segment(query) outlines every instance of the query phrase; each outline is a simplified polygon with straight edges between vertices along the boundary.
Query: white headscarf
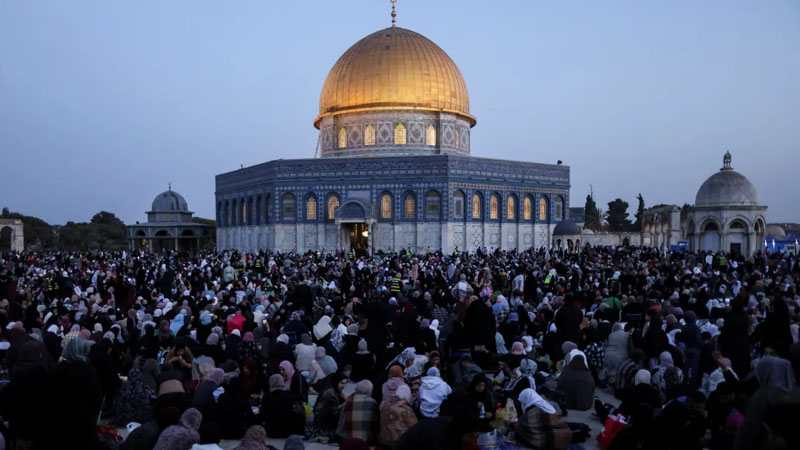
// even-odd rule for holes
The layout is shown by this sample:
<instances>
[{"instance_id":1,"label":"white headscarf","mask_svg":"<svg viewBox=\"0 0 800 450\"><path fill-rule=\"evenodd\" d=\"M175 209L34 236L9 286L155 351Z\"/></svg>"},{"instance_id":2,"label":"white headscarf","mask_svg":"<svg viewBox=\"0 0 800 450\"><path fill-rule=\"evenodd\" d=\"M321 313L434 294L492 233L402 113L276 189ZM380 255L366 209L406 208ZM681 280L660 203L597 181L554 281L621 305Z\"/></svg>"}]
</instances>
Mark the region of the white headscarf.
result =
<instances>
[{"instance_id":1,"label":"white headscarf","mask_svg":"<svg viewBox=\"0 0 800 450\"><path fill-rule=\"evenodd\" d=\"M589 368L588 365L588 361L586 355L581 351L577 349L573 349L568 353L566 358L564 364L565 368L566 366L572 359L574 357L577 355L581 355L583 357L583 361L587 368Z\"/></svg>"},{"instance_id":2,"label":"white headscarf","mask_svg":"<svg viewBox=\"0 0 800 450\"><path fill-rule=\"evenodd\" d=\"M429 329L433 330L436 336L437 341L439 338L440 332L439 327L439 323L438 319L433 319L429 325Z\"/></svg>"},{"instance_id":3,"label":"white headscarf","mask_svg":"<svg viewBox=\"0 0 800 450\"><path fill-rule=\"evenodd\" d=\"M527 410L531 406L535 406L539 408L547 414L554 414L556 411L554 407L531 388L526 388L519 394L519 400L523 407L523 410Z\"/></svg>"}]
</instances>

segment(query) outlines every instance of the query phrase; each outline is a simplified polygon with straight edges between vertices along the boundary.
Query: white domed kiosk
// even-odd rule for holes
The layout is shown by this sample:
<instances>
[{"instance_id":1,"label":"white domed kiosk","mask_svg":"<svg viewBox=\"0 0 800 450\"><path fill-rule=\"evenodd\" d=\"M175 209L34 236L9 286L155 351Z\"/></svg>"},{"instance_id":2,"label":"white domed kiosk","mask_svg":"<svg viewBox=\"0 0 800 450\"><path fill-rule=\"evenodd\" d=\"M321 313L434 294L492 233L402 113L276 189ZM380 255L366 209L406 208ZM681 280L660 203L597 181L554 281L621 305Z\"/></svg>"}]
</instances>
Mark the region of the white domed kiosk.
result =
<instances>
[{"instance_id":1,"label":"white domed kiosk","mask_svg":"<svg viewBox=\"0 0 800 450\"><path fill-rule=\"evenodd\" d=\"M750 255L756 252L765 234L766 222L765 216L767 207L759 204L755 187L747 177L733 170L731 166L732 155L727 151L723 159L723 167L704 182L697 192L695 205L688 211L685 228L691 249L718 252L726 252Z\"/></svg>"}]
</instances>

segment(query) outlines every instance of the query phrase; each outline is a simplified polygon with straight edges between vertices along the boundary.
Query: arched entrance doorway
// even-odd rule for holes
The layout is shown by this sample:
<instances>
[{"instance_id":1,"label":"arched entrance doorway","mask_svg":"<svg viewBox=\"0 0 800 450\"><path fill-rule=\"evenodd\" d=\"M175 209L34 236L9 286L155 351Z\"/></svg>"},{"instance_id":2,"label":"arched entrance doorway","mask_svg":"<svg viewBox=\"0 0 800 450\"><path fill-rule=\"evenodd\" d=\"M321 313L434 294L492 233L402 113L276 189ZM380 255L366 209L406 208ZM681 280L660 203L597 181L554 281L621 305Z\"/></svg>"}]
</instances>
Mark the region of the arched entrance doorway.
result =
<instances>
[{"instance_id":1,"label":"arched entrance doorway","mask_svg":"<svg viewBox=\"0 0 800 450\"><path fill-rule=\"evenodd\" d=\"M4 227L0 227L0 252L10 252L13 240L13 233L11 227L6 226Z\"/></svg>"},{"instance_id":2,"label":"arched entrance doorway","mask_svg":"<svg viewBox=\"0 0 800 450\"><path fill-rule=\"evenodd\" d=\"M145 230L139 230L135 232L135 243L134 248L140 250L148 250L150 242L147 238Z\"/></svg>"},{"instance_id":3,"label":"arched entrance doorway","mask_svg":"<svg viewBox=\"0 0 800 450\"><path fill-rule=\"evenodd\" d=\"M155 233L155 238L153 241L153 250L156 251L170 250L174 250L174 240L170 234L167 230L160 230Z\"/></svg>"},{"instance_id":4,"label":"arched entrance doorway","mask_svg":"<svg viewBox=\"0 0 800 450\"><path fill-rule=\"evenodd\" d=\"M374 247L373 242L374 220L367 213L367 208L360 202L351 200L346 202L336 209L336 217L335 222L339 228L338 239L338 248L348 251L353 251L358 255L371 255Z\"/></svg>"},{"instance_id":5,"label":"arched entrance doorway","mask_svg":"<svg viewBox=\"0 0 800 450\"><path fill-rule=\"evenodd\" d=\"M701 249L707 251L718 252L720 248L721 237L719 228L716 223L710 221L703 227L701 237L700 235Z\"/></svg>"},{"instance_id":6,"label":"arched entrance doorway","mask_svg":"<svg viewBox=\"0 0 800 450\"><path fill-rule=\"evenodd\" d=\"M741 220L738 219L731 222L728 226L728 230L726 234L726 238L729 252L735 255L741 255L749 249L748 234L748 226Z\"/></svg>"},{"instance_id":7,"label":"arched entrance doorway","mask_svg":"<svg viewBox=\"0 0 800 450\"><path fill-rule=\"evenodd\" d=\"M181 234L180 238L178 241L180 251L193 252L197 251L198 246L197 241L195 234L192 230L184 230Z\"/></svg>"},{"instance_id":8,"label":"arched entrance doorway","mask_svg":"<svg viewBox=\"0 0 800 450\"><path fill-rule=\"evenodd\" d=\"M23 224L21 219L0 219L0 251L6 252L11 251L23 251L24 249Z\"/></svg>"}]
</instances>

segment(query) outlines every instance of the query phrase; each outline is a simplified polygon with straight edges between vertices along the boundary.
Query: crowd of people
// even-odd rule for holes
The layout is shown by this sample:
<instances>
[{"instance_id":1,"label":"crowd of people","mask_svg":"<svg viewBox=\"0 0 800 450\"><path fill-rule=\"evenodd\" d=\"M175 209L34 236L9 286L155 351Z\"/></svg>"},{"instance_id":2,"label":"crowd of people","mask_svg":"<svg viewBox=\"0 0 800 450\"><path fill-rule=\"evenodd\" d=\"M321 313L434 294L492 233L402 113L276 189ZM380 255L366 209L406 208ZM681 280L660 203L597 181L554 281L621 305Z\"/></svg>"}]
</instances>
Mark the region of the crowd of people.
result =
<instances>
[{"instance_id":1,"label":"crowd of people","mask_svg":"<svg viewBox=\"0 0 800 450\"><path fill-rule=\"evenodd\" d=\"M571 420L569 411L591 411L596 422L616 425L604 427L601 446L613 449L800 449L800 437L790 425L800 412L800 347L798 343L800 265L792 254L762 254L752 257L705 253L669 253L648 247L588 247L572 250L541 249L524 252L410 253L357 256L353 253L249 254L232 251L181 253L35 252L0 254L0 404L2 448L38 450L56 448L155 450L213 449L223 440L237 440L239 450L265 449L267 438L285 439L285 449L300 449L310 442L334 443L342 449L391 448L400 450L502 448L576 448L595 438L586 422Z\"/></svg>"}]
</instances>

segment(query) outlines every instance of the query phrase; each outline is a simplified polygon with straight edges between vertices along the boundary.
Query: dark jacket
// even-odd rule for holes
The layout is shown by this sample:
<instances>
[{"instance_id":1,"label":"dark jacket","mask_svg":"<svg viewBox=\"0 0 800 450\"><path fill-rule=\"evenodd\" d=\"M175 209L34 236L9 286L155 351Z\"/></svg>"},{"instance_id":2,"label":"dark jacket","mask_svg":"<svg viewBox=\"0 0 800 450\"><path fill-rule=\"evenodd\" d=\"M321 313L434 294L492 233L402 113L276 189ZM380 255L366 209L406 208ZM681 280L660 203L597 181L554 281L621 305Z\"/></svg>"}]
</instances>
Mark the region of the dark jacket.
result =
<instances>
[{"instance_id":1,"label":"dark jacket","mask_svg":"<svg viewBox=\"0 0 800 450\"><path fill-rule=\"evenodd\" d=\"M293 434L304 435L305 415L294 410L295 401L290 393L284 390L277 390L264 397L261 407L261 412L268 438L274 438L283 439Z\"/></svg>"}]
</instances>

